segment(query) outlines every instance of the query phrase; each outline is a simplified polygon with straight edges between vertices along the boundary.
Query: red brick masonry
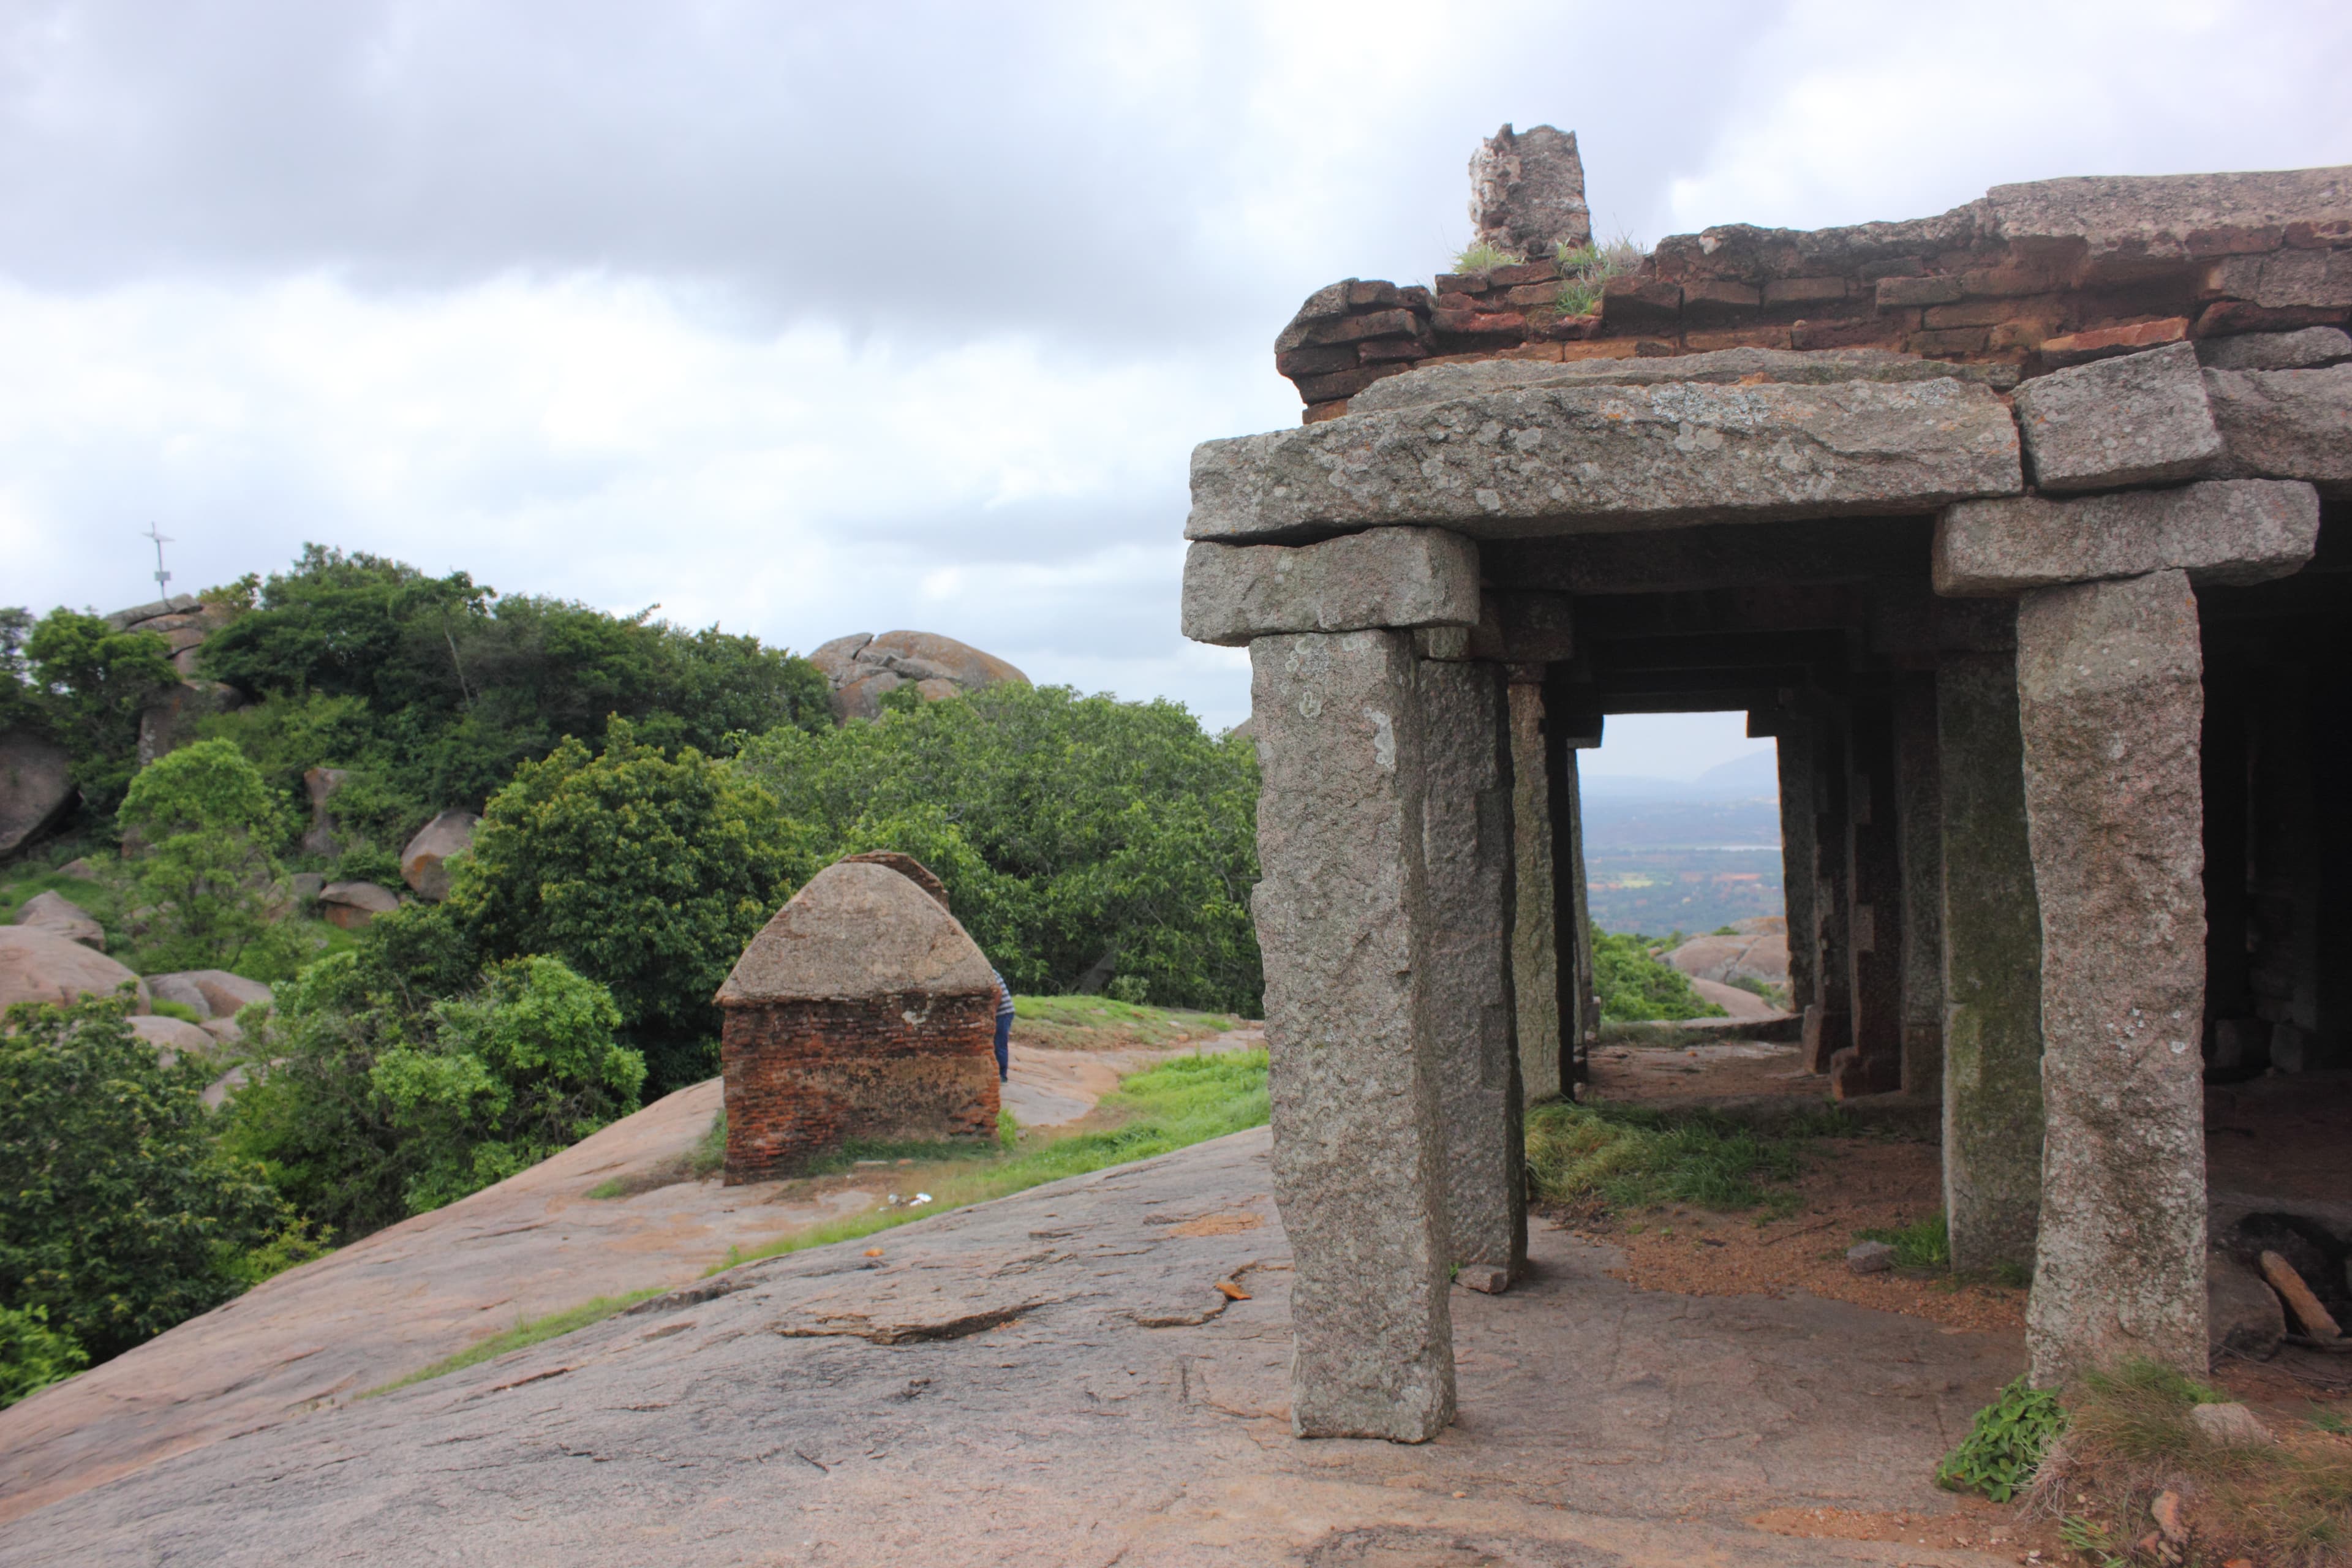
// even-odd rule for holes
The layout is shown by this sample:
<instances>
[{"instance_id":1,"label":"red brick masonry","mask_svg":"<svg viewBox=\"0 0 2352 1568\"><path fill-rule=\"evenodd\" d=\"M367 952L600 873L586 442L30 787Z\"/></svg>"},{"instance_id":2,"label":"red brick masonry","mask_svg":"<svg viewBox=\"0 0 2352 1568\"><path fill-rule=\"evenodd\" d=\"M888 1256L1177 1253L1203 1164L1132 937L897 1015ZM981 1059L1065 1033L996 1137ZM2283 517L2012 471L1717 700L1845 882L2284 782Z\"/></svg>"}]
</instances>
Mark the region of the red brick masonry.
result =
<instances>
[{"instance_id":1,"label":"red brick masonry","mask_svg":"<svg viewBox=\"0 0 2352 1568\"><path fill-rule=\"evenodd\" d=\"M729 1184L793 1175L811 1159L856 1138L929 1139L993 1138L1000 1107L993 1049L995 999L992 994L946 996L899 994L853 1001L795 1000L729 1007L720 1042L728 1120L725 1179Z\"/></svg>"}]
</instances>

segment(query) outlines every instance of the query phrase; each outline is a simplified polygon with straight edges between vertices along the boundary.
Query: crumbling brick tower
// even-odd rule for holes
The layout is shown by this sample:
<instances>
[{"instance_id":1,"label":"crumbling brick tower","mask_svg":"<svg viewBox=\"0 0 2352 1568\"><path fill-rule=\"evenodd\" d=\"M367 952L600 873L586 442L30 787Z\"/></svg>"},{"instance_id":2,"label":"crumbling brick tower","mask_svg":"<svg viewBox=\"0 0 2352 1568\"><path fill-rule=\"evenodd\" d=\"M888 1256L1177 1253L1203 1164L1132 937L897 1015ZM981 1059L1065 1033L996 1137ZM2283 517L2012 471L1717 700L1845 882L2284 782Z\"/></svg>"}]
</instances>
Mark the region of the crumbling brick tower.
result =
<instances>
[{"instance_id":1,"label":"crumbling brick tower","mask_svg":"<svg viewBox=\"0 0 2352 1568\"><path fill-rule=\"evenodd\" d=\"M849 1139L988 1139L996 1133L1000 1105L993 1051L995 986L991 966L938 894L938 880L912 860L880 857L841 861L819 873L754 937L715 998L724 1013L721 1048L727 1128L725 1181L731 1184L783 1176Z\"/></svg>"},{"instance_id":2,"label":"crumbling brick tower","mask_svg":"<svg viewBox=\"0 0 2352 1568\"><path fill-rule=\"evenodd\" d=\"M1527 259L1415 288L1352 279L1315 292L1276 343L1307 405L1301 428L1205 443L1194 452L1183 627L1196 640L1249 647L1262 783L1255 919L1265 965L1276 1194L1295 1254L1293 1423L1299 1435L1431 1438L1454 1413L1449 1279L1504 1285L1525 1259L1518 1108L1571 1086L1593 1017L1577 838L1576 760L1612 713L1737 710L1779 743L1792 982L1811 1064L1836 1094L1941 1100L1947 1213L1957 1266L2030 1265L2029 1347L2036 1382L2131 1354L2201 1371L2207 1358L2207 1201L2200 1068L2352 1067L2352 168L2008 185L1938 218L1805 233L1733 226L1675 237L1606 280L1565 277L1547 237L1576 243L1584 209L1571 138L1533 132L1500 139L1476 163L1478 233L1525 245Z\"/></svg>"}]
</instances>

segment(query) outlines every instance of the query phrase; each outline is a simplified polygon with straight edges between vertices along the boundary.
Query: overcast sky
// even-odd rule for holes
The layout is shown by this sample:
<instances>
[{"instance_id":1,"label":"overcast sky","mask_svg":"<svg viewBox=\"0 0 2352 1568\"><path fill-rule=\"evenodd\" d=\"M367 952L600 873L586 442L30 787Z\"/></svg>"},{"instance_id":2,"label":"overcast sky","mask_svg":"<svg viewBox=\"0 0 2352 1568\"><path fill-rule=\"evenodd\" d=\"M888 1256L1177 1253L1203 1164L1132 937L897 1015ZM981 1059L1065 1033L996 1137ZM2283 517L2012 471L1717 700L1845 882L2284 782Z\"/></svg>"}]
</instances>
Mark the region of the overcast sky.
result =
<instances>
[{"instance_id":1,"label":"overcast sky","mask_svg":"<svg viewBox=\"0 0 2352 1568\"><path fill-rule=\"evenodd\" d=\"M2352 5L2313 4L1782 5L1323 5L505 4L425 0L0 0L0 604L115 607L153 596L142 529L162 526L181 590L282 566L310 539L527 591L745 631L802 649L850 630L935 629L1009 658L1038 679L1183 701L1220 728L1246 715L1245 656L1186 645L1175 632L1187 453L1199 439L1295 423L1299 406L1269 347L1300 298L1339 276L1427 280L1466 237L1467 157L1504 121L1577 131L1597 226L1646 241L1725 221L1808 226L1938 213L2007 180L2352 163L2342 83ZM1685 776L1750 749L1734 722L1633 725L1588 766Z\"/></svg>"}]
</instances>

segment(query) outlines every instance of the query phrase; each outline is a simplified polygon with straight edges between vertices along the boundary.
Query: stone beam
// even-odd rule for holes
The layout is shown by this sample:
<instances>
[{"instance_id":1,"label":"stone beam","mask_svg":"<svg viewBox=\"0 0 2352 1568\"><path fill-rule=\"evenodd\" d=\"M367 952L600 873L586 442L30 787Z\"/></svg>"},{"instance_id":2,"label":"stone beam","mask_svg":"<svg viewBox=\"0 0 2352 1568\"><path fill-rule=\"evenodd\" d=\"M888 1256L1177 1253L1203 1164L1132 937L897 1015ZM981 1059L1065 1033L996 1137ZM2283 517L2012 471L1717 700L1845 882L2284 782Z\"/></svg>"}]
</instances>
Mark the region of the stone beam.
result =
<instances>
[{"instance_id":1,"label":"stone beam","mask_svg":"<svg viewBox=\"0 0 2352 1568\"><path fill-rule=\"evenodd\" d=\"M2038 590L2022 598L2018 616L2017 680L2027 821L2042 931L2042 1083L2046 1127L2037 1267L2027 1314L2030 1370L2036 1384L2053 1387L2076 1370L2138 1354L2193 1373L2206 1367L2206 1205L2200 1052L2204 933L2199 740L2202 706L2199 614L2186 573L2172 571L2121 581Z\"/></svg>"},{"instance_id":2,"label":"stone beam","mask_svg":"<svg viewBox=\"0 0 2352 1568\"><path fill-rule=\"evenodd\" d=\"M1534 1104L1559 1098L1564 1091L1562 989L1559 969L1558 908L1550 770L1546 758L1548 733L1540 667L1514 667L1507 695L1510 725L1515 916L1511 949L1519 1073L1525 1102Z\"/></svg>"},{"instance_id":3,"label":"stone beam","mask_svg":"<svg viewBox=\"0 0 2352 1568\"><path fill-rule=\"evenodd\" d=\"M1483 547L1489 575L1524 590L1546 590L1591 596L1686 593L1832 585L1893 578L1927 582L1931 521L1916 517L1877 517L1761 524L1714 525L1675 530L1502 542Z\"/></svg>"},{"instance_id":4,"label":"stone beam","mask_svg":"<svg viewBox=\"0 0 2352 1568\"><path fill-rule=\"evenodd\" d=\"M1955 1270L2032 1267L2040 1204L2043 1133L2041 1069L2041 931L2027 833L2014 656L1970 655L1947 659L1938 669L1936 692L1941 803L1944 995L1943 1176L1948 1225Z\"/></svg>"},{"instance_id":5,"label":"stone beam","mask_svg":"<svg viewBox=\"0 0 2352 1568\"><path fill-rule=\"evenodd\" d=\"M1369 1436L1419 1443L1437 1436L1454 1411L1445 1140L1424 994L1429 935L1423 843L1426 765L1423 713L1410 634L1390 631L1260 637L1251 646L1254 720L1263 774L1254 913L1265 964L1275 1194L1294 1257L1291 1385L1293 1431L1302 1436Z\"/></svg>"},{"instance_id":6,"label":"stone beam","mask_svg":"<svg viewBox=\"0 0 2352 1568\"><path fill-rule=\"evenodd\" d=\"M2231 475L2307 480L2339 489L2352 482L2352 443L2345 436L2352 427L2352 363L2324 368L2264 371L2207 370L2206 388L2226 448L2221 471Z\"/></svg>"},{"instance_id":7,"label":"stone beam","mask_svg":"<svg viewBox=\"0 0 2352 1568\"><path fill-rule=\"evenodd\" d=\"M1195 542L1187 552L1181 601L1182 633L1192 640L1222 646L1244 646L1256 636L1307 632L1339 632L1382 627L1471 626L1480 618L1477 546L1458 535L1430 528L1382 528L1294 547Z\"/></svg>"},{"instance_id":8,"label":"stone beam","mask_svg":"<svg viewBox=\"0 0 2352 1568\"><path fill-rule=\"evenodd\" d=\"M1437 524L1485 540L1740 521L1927 511L1964 498L2017 494L2023 487L2017 427L1990 386L1949 377L1897 384L1555 385L1472 395L1428 406L1362 413L1284 431L1203 443L1193 453L1188 538L1247 543L1302 539L1376 525Z\"/></svg>"},{"instance_id":9,"label":"stone beam","mask_svg":"<svg viewBox=\"0 0 2352 1568\"><path fill-rule=\"evenodd\" d=\"M2318 495L2310 484L2263 480L2216 480L2164 490L2131 491L2062 501L2032 497L1964 503L1948 510L1939 521L1933 552L1936 593L1953 597L2011 595L2033 588L2185 569L2198 584L2249 584L2292 574L2311 559L2320 528Z\"/></svg>"},{"instance_id":10,"label":"stone beam","mask_svg":"<svg viewBox=\"0 0 2352 1568\"><path fill-rule=\"evenodd\" d=\"M2195 346L2184 342L2064 369L2023 383L2014 394L2014 405L2034 484L2044 492L2091 490L2189 479L2213 468L2224 448L2205 391Z\"/></svg>"},{"instance_id":11,"label":"stone beam","mask_svg":"<svg viewBox=\"0 0 2352 1568\"><path fill-rule=\"evenodd\" d=\"M1526 1269L1527 1229L1522 1090L1517 1051L1513 976L1513 790L1507 708L1501 668L1486 663L1423 663L1419 672L1428 760L1423 838L1429 914L1424 993L1446 1139L1450 1235L1457 1278L1483 1289L1498 1289Z\"/></svg>"}]
</instances>

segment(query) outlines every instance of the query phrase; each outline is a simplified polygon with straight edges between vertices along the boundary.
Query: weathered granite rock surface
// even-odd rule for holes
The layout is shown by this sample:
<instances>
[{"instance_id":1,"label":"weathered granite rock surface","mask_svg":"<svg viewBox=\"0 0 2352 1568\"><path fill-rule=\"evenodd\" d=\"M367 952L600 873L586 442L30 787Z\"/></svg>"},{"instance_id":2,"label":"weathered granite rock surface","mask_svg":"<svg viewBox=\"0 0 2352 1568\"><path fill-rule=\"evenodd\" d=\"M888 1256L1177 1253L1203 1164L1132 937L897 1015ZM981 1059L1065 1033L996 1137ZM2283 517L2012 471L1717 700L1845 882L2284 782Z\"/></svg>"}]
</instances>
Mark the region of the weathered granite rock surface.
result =
<instances>
[{"instance_id":1,"label":"weathered granite rock surface","mask_svg":"<svg viewBox=\"0 0 2352 1568\"><path fill-rule=\"evenodd\" d=\"M935 700L1004 682L1027 684L1026 675L1005 660L940 634L899 629L877 636L861 632L835 638L813 650L808 657L828 677L836 720L878 717L880 697L902 685L914 684L926 700Z\"/></svg>"},{"instance_id":2,"label":"weathered granite rock surface","mask_svg":"<svg viewBox=\"0 0 2352 1568\"><path fill-rule=\"evenodd\" d=\"M2220 370L2271 370L2323 367L2352 357L2352 335L2336 327L2316 326L2291 331L2249 333L2200 340L2196 345L2200 362L2205 368Z\"/></svg>"},{"instance_id":3,"label":"weathered granite rock surface","mask_svg":"<svg viewBox=\"0 0 2352 1568\"><path fill-rule=\"evenodd\" d=\"M21 1002L68 1004L84 995L112 996L127 984L132 986L142 1009L149 1003L148 988L132 971L114 960L53 931L37 927L12 925L0 928L0 1008Z\"/></svg>"},{"instance_id":4,"label":"weathered granite rock surface","mask_svg":"<svg viewBox=\"0 0 2352 1568\"><path fill-rule=\"evenodd\" d=\"M2014 367L1999 364L1960 366L1874 348L1801 352L1755 347L1738 347L1670 357L1561 363L1543 361L1499 360L1426 365L1381 382L1349 400L1349 413L1357 414L1434 405L1465 396L1551 386L1771 384L1826 385L1856 381L1896 384L1955 379L2005 389L2016 382Z\"/></svg>"},{"instance_id":5,"label":"weathered granite rock surface","mask_svg":"<svg viewBox=\"0 0 2352 1568\"><path fill-rule=\"evenodd\" d=\"M349 770L314 766L303 773L305 792L312 811L312 821L300 838L300 847L305 853L325 857L334 857L341 850L337 824L328 805L331 796L349 777Z\"/></svg>"},{"instance_id":6,"label":"weathered granite rock surface","mask_svg":"<svg viewBox=\"0 0 2352 1568\"><path fill-rule=\"evenodd\" d=\"M1584 176L1574 132L1539 124L1519 133L1507 123L1496 135L1484 141L1469 164L1473 194L1469 212L1477 239L1498 249L1536 260L1550 260L1556 243L1577 248L1591 241L1591 218L1585 197Z\"/></svg>"},{"instance_id":7,"label":"weathered granite rock surface","mask_svg":"<svg viewBox=\"0 0 2352 1568\"><path fill-rule=\"evenodd\" d=\"M377 914L387 913L399 907L399 897L392 890L376 884L360 881L346 880L326 883L316 895L320 917L343 929L358 929L366 925Z\"/></svg>"},{"instance_id":8,"label":"weathered granite rock surface","mask_svg":"<svg viewBox=\"0 0 2352 1568\"><path fill-rule=\"evenodd\" d=\"M216 969L170 973L148 976L148 983L155 997L190 1007L203 1019L233 1020L245 1006L257 1003L267 1005L275 999L270 985Z\"/></svg>"},{"instance_id":9,"label":"weathered granite rock surface","mask_svg":"<svg viewBox=\"0 0 2352 1568\"><path fill-rule=\"evenodd\" d=\"M1894 384L1877 383L1553 386L1469 396L1426 407L1355 414L1301 428L1201 444L1194 451L1189 538L1243 542L1300 539L1370 525L1432 522L1480 540L1809 515L1917 512L1971 497L2013 494L2023 489L2017 431L2008 411L1987 386L1941 379Z\"/></svg>"},{"instance_id":10,"label":"weathered granite rock surface","mask_svg":"<svg viewBox=\"0 0 2352 1568\"><path fill-rule=\"evenodd\" d=\"M2193 258L2276 245L2287 223L2318 226L2352 224L2352 165L2276 172L2223 173L2158 176L2086 176L1993 186L1984 199L1992 233L2014 245L2045 244L2059 255L2074 250L2095 263Z\"/></svg>"},{"instance_id":11,"label":"weathered granite rock surface","mask_svg":"<svg viewBox=\"0 0 2352 1568\"><path fill-rule=\"evenodd\" d=\"M157 1048L159 1059L165 1066L172 1066L182 1055L210 1058L219 1053L220 1044L214 1036L199 1026L163 1015L134 1015L127 1021L135 1036Z\"/></svg>"},{"instance_id":12,"label":"weathered granite rock surface","mask_svg":"<svg viewBox=\"0 0 2352 1568\"><path fill-rule=\"evenodd\" d=\"M2287 1327L2280 1298L2258 1274L2219 1247L2208 1255L2208 1331L2210 1350L2217 1354L2225 1351L2256 1360L2266 1360L2278 1350Z\"/></svg>"},{"instance_id":13,"label":"weathered granite rock surface","mask_svg":"<svg viewBox=\"0 0 2352 1568\"><path fill-rule=\"evenodd\" d=\"M2265 310L2286 310L2311 309L2336 310L2352 307L2352 250L2292 248L2262 255L2234 255L2219 263L2212 276L2221 290L2232 298L2247 300Z\"/></svg>"},{"instance_id":14,"label":"weathered granite rock surface","mask_svg":"<svg viewBox=\"0 0 2352 1568\"><path fill-rule=\"evenodd\" d=\"M77 798L71 781L71 758L65 749L45 737L24 730L0 733L0 855L11 852L65 813Z\"/></svg>"},{"instance_id":15,"label":"weathered granite rock surface","mask_svg":"<svg viewBox=\"0 0 2352 1568\"><path fill-rule=\"evenodd\" d=\"M1475 543L1442 529L1380 528L1300 546L1229 545L1197 541L1187 550L1182 595L1182 631L1192 640L1224 646L1244 646L1253 637L1275 633L1475 625L1479 617L1479 561Z\"/></svg>"},{"instance_id":16,"label":"weathered granite rock surface","mask_svg":"<svg viewBox=\"0 0 2352 1568\"><path fill-rule=\"evenodd\" d=\"M913 877L876 861L844 859L818 873L777 912L746 947L717 994L720 1006L737 1006L782 999L854 1000L907 994L946 995L995 994L995 983L988 962L948 909Z\"/></svg>"},{"instance_id":17,"label":"weathered granite rock surface","mask_svg":"<svg viewBox=\"0 0 2352 1568\"><path fill-rule=\"evenodd\" d=\"M1263 780L1257 835L1263 878L1253 894L1255 924L1265 964L1276 1192L1296 1258L1291 1418L1299 1435L1428 1441L1454 1416L1454 1361L1449 1325L1446 1153L1426 1002L1419 984L1429 960L1422 822L1427 778L1423 713L1410 634L1366 631L1265 637L1252 642L1253 708Z\"/></svg>"},{"instance_id":18,"label":"weathered granite rock surface","mask_svg":"<svg viewBox=\"0 0 2352 1568\"><path fill-rule=\"evenodd\" d=\"M2057 371L2027 382L2016 390L2014 405L2033 480L2044 492L2097 489L2189 479L2213 467L2222 453L2221 438L2208 404L2196 351L2188 342Z\"/></svg>"},{"instance_id":19,"label":"weathered granite rock surface","mask_svg":"<svg viewBox=\"0 0 2352 1568\"><path fill-rule=\"evenodd\" d=\"M1956 1269L2032 1265L2040 1205L2043 1137L2040 975L2041 933L2023 792L2014 655L1949 655L1939 663L1937 684L1942 837L1944 1055L1942 1164L1948 1232Z\"/></svg>"},{"instance_id":20,"label":"weathered granite rock surface","mask_svg":"<svg viewBox=\"0 0 2352 1568\"><path fill-rule=\"evenodd\" d=\"M171 1388L217 1371L179 1331L0 1414L0 1565L188 1561L263 1568L318 1563L322 1550L388 1568L447 1562L454 1542L482 1562L573 1568L734 1568L797 1562L974 1568L1011 1562L1149 1568L1503 1564L1544 1568L1819 1568L1826 1544L1748 1525L1766 1507L1949 1510L1927 1479L1940 1453L2016 1369L2016 1342L1811 1298L1667 1297L1612 1279L1612 1252L1542 1228L1531 1276L1505 1296L1455 1295L1461 1376L1472 1420L1426 1447L1290 1441L1284 1393L1292 1277L1261 1130L1051 1185L864 1239L792 1254L705 1279L667 1255L601 1289L672 1279L688 1288L592 1328L383 1396L352 1404L320 1363L363 1388L385 1378L286 1310L334 1260L284 1275L200 1323L217 1335L250 1317L235 1371L265 1345L274 1352L268 1386L191 1452L148 1449L142 1468L62 1498L47 1488L89 1454L85 1428L45 1426L47 1407L88 1409L87 1382L112 1372L121 1402L95 1424L116 1435L151 1430ZM719 1190L684 1184L614 1204L540 1194L530 1227L482 1194L345 1248L370 1279L438 1278L458 1258L487 1279L503 1247L535 1249L509 1276L533 1295L499 1312L543 1313L541 1262L567 1231L573 1248L660 1233L630 1208ZM381 1319L392 1331L450 1333L446 1286ZM1838 1561L1887 1566L1918 1557L1910 1542L1835 1542ZM581 1147L561 1157L574 1190L600 1178ZM695 1234L720 1253L741 1212ZM441 1354L420 1338L395 1369ZM1227 1302L1217 1280L1236 1280L1251 1299Z\"/></svg>"},{"instance_id":21,"label":"weathered granite rock surface","mask_svg":"<svg viewBox=\"0 0 2352 1568\"><path fill-rule=\"evenodd\" d=\"M1517 1054L1511 941L1513 876L1511 768L1506 694L1500 667L1484 662L1425 663L1419 672L1428 757L1423 837L1429 922L1424 992L1446 1140L1449 1226L1454 1264L1499 1267L1507 1279L1525 1270L1527 1238L1523 1102Z\"/></svg>"},{"instance_id":22,"label":"weathered granite rock surface","mask_svg":"<svg viewBox=\"0 0 2352 1568\"><path fill-rule=\"evenodd\" d=\"M1963 502L1947 510L1938 521L1931 562L1936 592L1951 596L2010 595L2033 587L2133 576L2161 570L2186 570L2196 583L2246 584L2290 575L2309 561L2317 542L2319 498L2309 484L2263 480L2200 481L2175 489L2133 491L2062 500L2026 497Z\"/></svg>"},{"instance_id":23,"label":"weathered granite rock surface","mask_svg":"<svg viewBox=\"0 0 2352 1568\"><path fill-rule=\"evenodd\" d=\"M400 862L404 879L418 897L429 902L439 902L448 896L452 873L447 862L469 849L480 817L466 810L446 810L438 814L413 837L402 852Z\"/></svg>"},{"instance_id":24,"label":"weathered granite rock surface","mask_svg":"<svg viewBox=\"0 0 2352 1568\"><path fill-rule=\"evenodd\" d=\"M2352 363L2324 368L2269 371L2208 370L2205 374L2208 395L2225 444L2225 458L2217 471L2233 476L2305 479L2331 487L2352 482L2352 441L2345 437L2352 426Z\"/></svg>"},{"instance_id":25,"label":"weathered granite rock surface","mask_svg":"<svg viewBox=\"0 0 2352 1568\"><path fill-rule=\"evenodd\" d=\"M1574 1020L1562 1018L1556 921L1574 918L1571 893L1558 887L1542 688L1538 680L1513 680L1507 690L1512 759L1514 884L1515 914L1512 933L1512 970L1521 1090L1527 1104L1556 1100L1562 1094L1562 1028L1573 1033Z\"/></svg>"},{"instance_id":26,"label":"weathered granite rock surface","mask_svg":"<svg viewBox=\"0 0 2352 1568\"><path fill-rule=\"evenodd\" d=\"M2198 611L2186 574L2165 572L2117 582L2033 590L2018 613L2018 689L2028 826L2042 927L2042 1081L2046 1123L2037 1268L2027 1313L2034 1382L2052 1387L2078 1367L2138 1355L2199 1373L2206 1366L2206 1201L2200 1049L2204 950L2200 733L2203 707Z\"/></svg>"},{"instance_id":27,"label":"weathered granite rock surface","mask_svg":"<svg viewBox=\"0 0 2352 1568\"><path fill-rule=\"evenodd\" d=\"M26 900L16 912L16 925L44 930L102 953L106 946L101 924L78 906L53 890L46 890Z\"/></svg>"}]
</instances>

